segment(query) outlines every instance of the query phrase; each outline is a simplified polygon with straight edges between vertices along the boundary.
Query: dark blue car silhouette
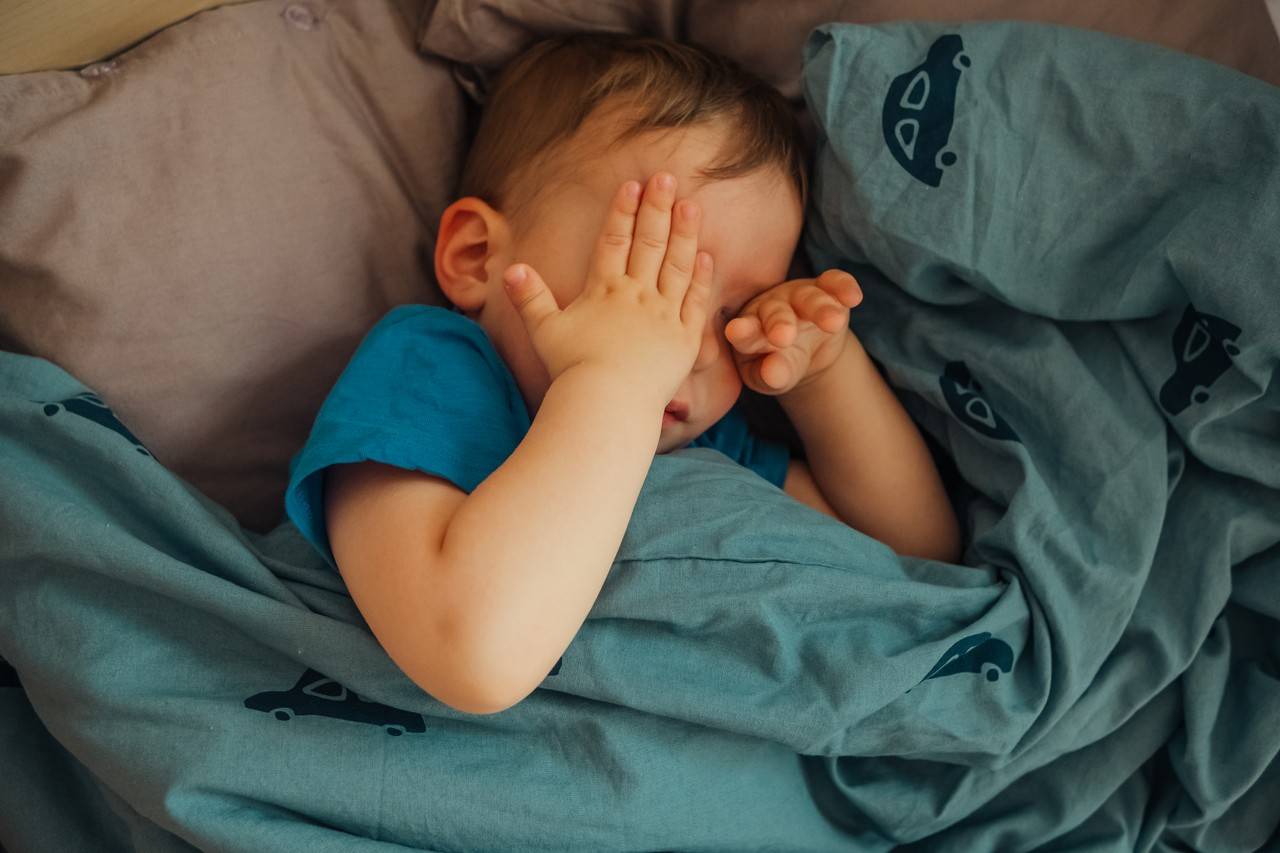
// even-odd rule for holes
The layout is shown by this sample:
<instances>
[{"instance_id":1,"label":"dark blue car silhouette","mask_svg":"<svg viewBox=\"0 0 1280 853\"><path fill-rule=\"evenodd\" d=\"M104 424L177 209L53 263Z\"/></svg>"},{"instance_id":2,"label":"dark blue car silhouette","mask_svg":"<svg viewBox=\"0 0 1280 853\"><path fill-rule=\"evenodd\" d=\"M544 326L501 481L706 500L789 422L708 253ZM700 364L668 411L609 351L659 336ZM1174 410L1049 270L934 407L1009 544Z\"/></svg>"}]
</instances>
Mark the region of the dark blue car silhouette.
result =
<instances>
[{"instance_id":1,"label":"dark blue car silhouette","mask_svg":"<svg viewBox=\"0 0 1280 853\"><path fill-rule=\"evenodd\" d=\"M962 71L971 64L959 35L947 33L932 43L924 63L893 79L890 85L882 109L883 133L889 150L900 165L911 175L929 186L939 187L944 168L953 165L957 159L954 153L946 149L953 123L957 90Z\"/></svg>"},{"instance_id":2,"label":"dark blue car silhouette","mask_svg":"<svg viewBox=\"0 0 1280 853\"><path fill-rule=\"evenodd\" d=\"M391 735L398 736L406 732L421 733L426 731L422 716L364 699L338 682L308 668L290 691L269 691L256 694L243 701L247 708L273 714L277 720L287 721L296 716L316 715L381 726Z\"/></svg>"},{"instance_id":3,"label":"dark blue car silhouette","mask_svg":"<svg viewBox=\"0 0 1280 853\"><path fill-rule=\"evenodd\" d=\"M129 429L118 419L104 401L93 392L85 392L60 401L47 403L43 407L44 414L52 417L65 410L114 431L132 443L138 453L147 456L153 456Z\"/></svg>"},{"instance_id":4,"label":"dark blue car silhouette","mask_svg":"<svg viewBox=\"0 0 1280 853\"><path fill-rule=\"evenodd\" d=\"M1219 316L1197 311L1189 302L1171 338L1174 358L1174 373L1163 385L1159 393L1159 403L1170 415L1177 415L1193 403L1205 403L1210 397L1209 389L1226 370L1232 366L1234 357L1239 355L1240 349L1235 341L1243 330Z\"/></svg>"},{"instance_id":5,"label":"dark blue car silhouette","mask_svg":"<svg viewBox=\"0 0 1280 853\"><path fill-rule=\"evenodd\" d=\"M988 632L982 632L962 639L949 648L922 681L962 673L983 673L988 681L998 681L1001 672L1009 673L1015 660L1010 646L1002 640L995 638Z\"/></svg>"},{"instance_id":6,"label":"dark blue car silhouette","mask_svg":"<svg viewBox=\"0 0 1280 853\"><path fill-rule=\"evenodd\" d=\"M1006 420L997 413L985 396L981 384L963 361L957 360L946 363L943 374L940 378L940 386L947 403L959 419L977 431L996 439L1020 441L1018 435Z\"/></svg>"}]
</instances>

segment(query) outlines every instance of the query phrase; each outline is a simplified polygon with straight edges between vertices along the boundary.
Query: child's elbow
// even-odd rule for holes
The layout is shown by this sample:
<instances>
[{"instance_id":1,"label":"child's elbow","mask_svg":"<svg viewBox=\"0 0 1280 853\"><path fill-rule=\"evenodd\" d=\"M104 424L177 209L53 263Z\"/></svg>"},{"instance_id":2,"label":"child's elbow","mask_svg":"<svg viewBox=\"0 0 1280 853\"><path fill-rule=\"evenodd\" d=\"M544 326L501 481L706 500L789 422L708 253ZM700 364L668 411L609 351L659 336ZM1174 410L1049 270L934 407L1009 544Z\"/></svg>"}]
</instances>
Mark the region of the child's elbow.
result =
<instances>
[{"instance_id":1,"label":"child's elbow","mask_svg":"<svg viewBox=\"0 0 1280 853\"><path fill-rule=\"evenodd\" d=\"M448 686L443 686L439 681L423 680L410 676L413 681L425 692L441 703L460 713L479 716L496 714L511 708L525 697L517 696L497 685L486 683L480 683L473 679L456 679Z\"/></svg>"},{"instance_id":2,"label":"child's elbow","mask_svg":"<svg viewBox=\"0 0 1280 853\"><path fill-rule=\"evenodd\" d=\"M463 712L476 715L491 715L503 712L515 706L525 699L530 694L526 693L515 698L502 698L485 702L473 707L474 708Z\"/></svg>"},{"instance_id":3,"label":"child's elbow","mask_svg":"<svg viewBox=\"0 0 1280 853\"><path fill-rule=\"evenodd\" d=\"M469 701L458 703L442 702L456 711L470 715L481 716L493 715L507 710L519 702L497 702L483 700L479 701Z\"/></svg>"},{"instance_id":4,"label":"child's elbow","mask_svg":"<svg viewBox=\"0 0 1280 853\"><path fill-rule=\"evenodd\" d=\"M500 678L494 677L470 682L478 686L469 692L459 696L457 702L445 702L455 709L468 714L484 716L501 713L517 705L532 693L533 688L514 684L510 678Z\"/></svg>"},{"instance_id":5,"label":"child's elbow","mask_svg":"<svg viewBox=\"0 0 1280 853\"><path fill-rule=\"evenodd\" d=\"M510 709L529 696L545 677L545 667L540 678L535 672L539 667L530 667L528 660L508 654L497 655L479 650L492 647L489 643L469 643L457 642L452 644L452 654L435 656L431 666L406 672L415 683L434 698L456 711L473 715L493 715Z\"/></svg>"},{"instance_id":6,"label":"child's elbow","mask_svg":"<svg viewBox=\"0 0 1280 853\"><path fill-rule=\"evenodd\" d=\"M525 697L510 688L510 678L497 676L497 670L473 652L474 647L453 638L445 641L432 643L414 643L409 653L394 645L386 646L388 653L406 676L432 698L455 711L473 715L492 715L508 709Z\"/></svg>"}]
</instances>

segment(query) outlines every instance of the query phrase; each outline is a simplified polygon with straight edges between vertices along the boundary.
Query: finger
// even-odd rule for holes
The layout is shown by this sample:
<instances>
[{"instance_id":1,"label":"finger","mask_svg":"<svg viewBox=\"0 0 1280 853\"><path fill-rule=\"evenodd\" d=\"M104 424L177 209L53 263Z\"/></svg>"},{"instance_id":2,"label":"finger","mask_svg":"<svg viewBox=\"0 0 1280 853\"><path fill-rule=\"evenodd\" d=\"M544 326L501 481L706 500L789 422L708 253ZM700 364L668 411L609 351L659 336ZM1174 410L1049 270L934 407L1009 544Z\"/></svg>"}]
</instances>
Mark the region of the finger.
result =
<instances>
[{"instance_id":1,"label":"finger","mask_svg":"<svg viewBox=\"0 0 1280 853\"><path fill-rule=\"evenodd\" d=\"M836 332L847 323L848 309L834 298L828 291L814 285L806 285L799 288L793 298L793 303L796 307L797 316L801 319L812 323L827 332Z\"/></svg>"},{"instance_id":2,"label":"finger","mask_svg":"<svg viewBox=\"0 0 1280 853\"><path fill-rule=\"evenodd\" d=\"M738 352L745 354L752 354L770 351L776 348L766 340L761 329L758 318L753 315L734 318L725 327L726 337Z\"/></svg>"},{"instance_id":3,"label":"finger","mask_svg":"<svg viewBox=\"0 0 1280 853\"><path fill-rule=\"evenodd\" d=\"M758 364L759 377L764 384L773 389L780 389L786 387L791 382L791 372L786 358L779 351L768 355L761 359Z\"/></svg>"},{"instance_id":4,"label":"finger","mask_svg":"<svg viewBox=\"0 0 1280 853\"><path fill-rule=\"evenodd\" d=\"M790 345L794 340L797 331L795 314L788 301L779 298L768 300L760 306L758 313L765 338L776 347L785 347Z\"/></svg>"},{"instance_id":5,"label":"finger","mask_svg":"<svg viewBox=\"0 0 1280 853\"><path fill-rule=\"evenodd\" d=\"M659 277L658 290L674 299L683 299L686 291L690 284L694 268L700 224L700 208L696 202L686 199L674 204L670 237Z\"/></svg>"},{"instance_id":6,"label":"finger","mask_svg":"<svg viewBox=\"0 0 1280 853\"><path fill-rule=\"evenodd\" d=\"M749 377L748 384L755 390L778 392L789 387L791 380L789 363L784 355L784 351L775 351L746 363L743 367L745 374L744 379Z\"/></svg>"},{"instance_id":7,"label":"finger","mask_svg":"<svg viewBox=\"0 0 1280 853\"><path fill-rule=\"evenodd\" d=\"M658 271L666 254L670 230L671 210L675 193L675 177L665 170L652 176L646 187L639 207L626 275L656 288Z\"/></svg>"},{"instance_id":8,"label":"finger","mask_svg":"<svg viewBox=\"0 0 1280 853\"><path fill-rule=\"evenodd\" d=\"M518 263L510 266L504 271L503 280L506 293L530 333L534 332L546 318L560 310L554 296L539 274L527 264Z\"/></svg>"},{"instance_id":9,"label":"finger","mask_svg":"<svg viewBox=\"0 0 1280 853\"><path fill-rule=\"evenodd\" d=\"M694 269L690 285L684 295L681 312L681 320L688 327L701 331L706 321L706 317L710 302L710 296L714 265L712 256L706 252L698 252L694 261Z\"/></svg>"},{"instance_id":10,"label":"finger","mask_svg":"<svg viewBox=\"0 0 1280 853\"><path fill-rule=\"evenodd\" d=\"M595 280L603 280L625 275L632 241L640 195L640 184L636 181L628 181L619 188L612 200L599 236L591 263Z\"/></svg>"},{"instance_id":11,"label":"finger","mask_svg":"<svg viewBox=\"0 0 1280 853\"><path fill-rule=\"evenodd\" d=\"M823 272L816 281L817 285L846 307L852 308L861 303L863 296L862 289L854 276L846 271L835 269L831 269Z\"/></svg>"}]
</instances>

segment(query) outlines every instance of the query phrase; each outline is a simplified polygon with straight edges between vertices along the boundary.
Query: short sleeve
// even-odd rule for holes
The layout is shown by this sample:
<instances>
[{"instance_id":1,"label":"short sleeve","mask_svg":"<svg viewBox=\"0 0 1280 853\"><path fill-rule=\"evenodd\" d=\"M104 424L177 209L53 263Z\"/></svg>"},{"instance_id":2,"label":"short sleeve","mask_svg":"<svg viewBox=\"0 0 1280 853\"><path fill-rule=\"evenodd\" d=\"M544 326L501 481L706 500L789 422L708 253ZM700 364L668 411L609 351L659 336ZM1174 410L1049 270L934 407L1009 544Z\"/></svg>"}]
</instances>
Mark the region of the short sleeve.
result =
<instances>
[{"instance_id":1,"label":"short sleeve","mask_svg":"<svg viewBox=\"0 0 1280 853\"><path fill-rule=\"evenodd\" d=\"M751 433L739 403L735 404L723 418L690 443L690 447L707 447L717 450L780 488L784 485L790 461L790 450L785 444L772 441Z\"/></svg>"},{"instance_id":2,"label":"short sleeve","mask_svg":"<svg viewBox=\"0 0 1280 853\"><path fill-rule=\"evenodd\" d=\"M530 428L530 418L517 384L479 324L446 308L407 304L391 310L366 335L321 406L305 444L290 462L290 479L285 495L286 514L333 568L337 569L325 527L323 473L328 466L369 460L444 477L468 494L511 455Z\"/></svg>"}]
</instances>

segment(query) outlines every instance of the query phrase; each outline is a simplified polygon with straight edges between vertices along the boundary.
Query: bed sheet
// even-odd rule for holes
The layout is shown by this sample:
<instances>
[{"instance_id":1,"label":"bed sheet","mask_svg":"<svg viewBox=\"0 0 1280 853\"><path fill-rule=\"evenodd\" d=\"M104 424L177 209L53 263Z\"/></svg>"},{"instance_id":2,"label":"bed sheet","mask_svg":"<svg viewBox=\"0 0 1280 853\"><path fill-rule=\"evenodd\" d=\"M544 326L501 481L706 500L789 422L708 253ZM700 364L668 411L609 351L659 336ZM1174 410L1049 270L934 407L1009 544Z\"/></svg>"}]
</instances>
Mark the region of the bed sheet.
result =
<instances>
[{"instance_id":1,"label":"bed sheet","mask_svg":"<svg viewBox=\"0 0 1280 853\"><path fill-rule=\"evenodd\" d=\"M258 535L161 463L91 386L44 358L0 352L0 607L0 737L6 752L27 758L0 788L0 832L17 851L93 841L102 849L337 850L974 850L1257 850L1275 834L1280 793L1280 393L1274 233L1280 230L1280 99L1264 84L1201 60L1080 30L1012 24L823 26L806 41L804 91L822 136L805 249L815 264L848 266L861 277L866 298L850 322L914 416L957 466L952 494L967 536L963 565L908 558L791 498L708 448L656 457L601 595L559 665L527 700L497 715L462 715L424 695L381 651L340 582L289 524Z\"/></svg>"}]
</instances>

